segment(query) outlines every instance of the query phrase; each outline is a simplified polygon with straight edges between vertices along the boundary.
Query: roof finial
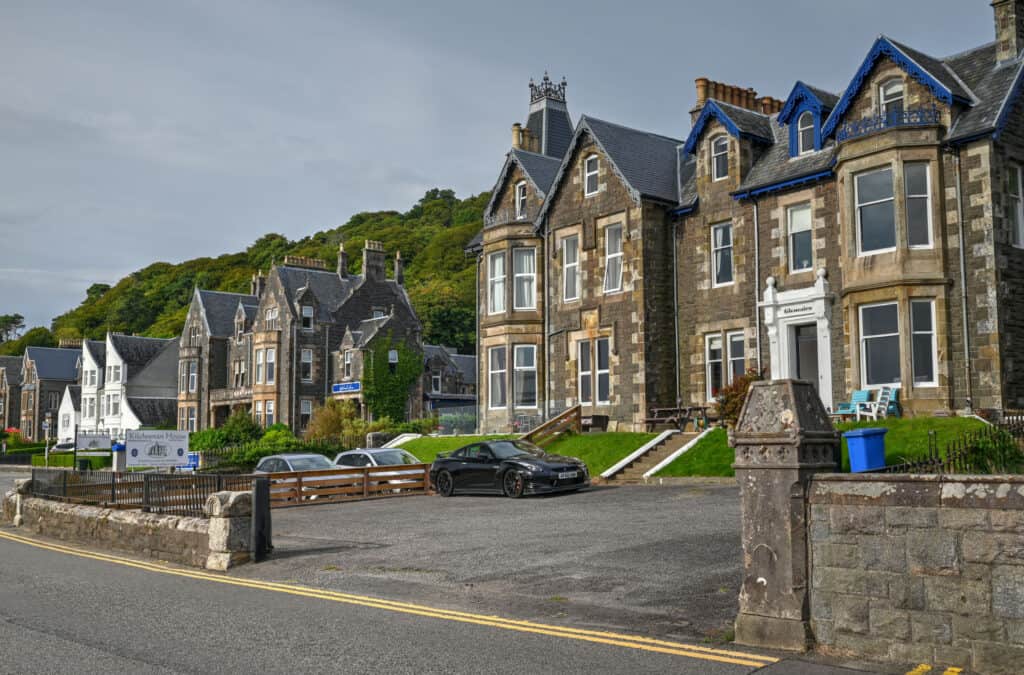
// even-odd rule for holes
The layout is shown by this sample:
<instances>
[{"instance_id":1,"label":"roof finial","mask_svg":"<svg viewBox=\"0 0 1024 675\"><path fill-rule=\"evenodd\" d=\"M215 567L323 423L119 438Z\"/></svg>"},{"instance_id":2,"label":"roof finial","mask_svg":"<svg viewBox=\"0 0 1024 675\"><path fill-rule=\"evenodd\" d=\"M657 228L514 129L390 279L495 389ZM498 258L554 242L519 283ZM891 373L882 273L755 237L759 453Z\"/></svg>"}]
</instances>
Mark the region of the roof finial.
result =
<instances>
[{"instance_id":1,"label":"roof finial","mask_svg":"<svg viewBox=\"0 0 1024 675\"><path fill-rule=\"evenodd\" d=\"M558 101L565 102L567 83L564 76L559 85L552 82L546 70L540 84L535 84L532 78L530 79L529 86L531 94L531 104L546 98Z\"/></svg>"}]
</instances>

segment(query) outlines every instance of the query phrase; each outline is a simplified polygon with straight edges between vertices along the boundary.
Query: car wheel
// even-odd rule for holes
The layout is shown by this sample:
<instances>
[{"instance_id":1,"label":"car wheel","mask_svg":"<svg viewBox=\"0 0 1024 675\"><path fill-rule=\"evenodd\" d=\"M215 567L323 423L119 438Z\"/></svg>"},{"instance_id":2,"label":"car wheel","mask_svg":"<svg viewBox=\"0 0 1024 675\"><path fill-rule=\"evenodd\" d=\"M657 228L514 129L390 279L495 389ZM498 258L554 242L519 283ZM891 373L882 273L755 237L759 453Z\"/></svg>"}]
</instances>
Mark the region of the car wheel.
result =
<instances>
[{"instance_id":1,"label":"car wheel","mask_svg":"<svg viewBox=\"0 0 1024 675\"><path fill-rule=\"evenodd\" d=\"M438 494L444 497L450 497L454 492L454 481L452 476L449 471L443 470L437 476L435 482L435 487Z\"/></svg>"},{"instance_id":2,"label":"car wheel","mask_svg":"<svg viewBox=\"0 0 1024 675\"><path fill-rule=\"evenodd\" d=\"M519 472L510 470L506 472L503 478L503 491L505 495L510 498L519 498L524 494L525 488L525 480Z\"/></svg>"}]
</instances>

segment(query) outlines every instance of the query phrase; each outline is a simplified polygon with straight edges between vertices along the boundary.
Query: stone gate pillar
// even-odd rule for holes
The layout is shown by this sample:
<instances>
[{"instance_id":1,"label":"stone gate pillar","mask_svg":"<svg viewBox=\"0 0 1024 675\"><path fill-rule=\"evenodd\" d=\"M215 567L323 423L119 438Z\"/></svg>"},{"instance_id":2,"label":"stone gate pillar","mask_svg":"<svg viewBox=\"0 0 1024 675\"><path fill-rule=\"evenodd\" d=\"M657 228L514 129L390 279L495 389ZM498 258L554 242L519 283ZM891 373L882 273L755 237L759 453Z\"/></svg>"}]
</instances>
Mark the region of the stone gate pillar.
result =
<instances>
[{"instance_id":1,"label":"stone gate pillar","mask_svg":"<svg viewBox=\"0 0 1024 675\"><path fill-rule=\"evenodd\" d=\"M840 456L839 436L813 386L807 382L791 380L753 382L734 430L730 432L730 444L735 450L735 471L740 488L744 576L739 598L739 613L735 625L736 642L747 645L797 650L806 650L811 642L808 591L808 561L809 551L806 526L806 494L809 480L814 473L838 471Z\"/></svg>"}]
</instances>

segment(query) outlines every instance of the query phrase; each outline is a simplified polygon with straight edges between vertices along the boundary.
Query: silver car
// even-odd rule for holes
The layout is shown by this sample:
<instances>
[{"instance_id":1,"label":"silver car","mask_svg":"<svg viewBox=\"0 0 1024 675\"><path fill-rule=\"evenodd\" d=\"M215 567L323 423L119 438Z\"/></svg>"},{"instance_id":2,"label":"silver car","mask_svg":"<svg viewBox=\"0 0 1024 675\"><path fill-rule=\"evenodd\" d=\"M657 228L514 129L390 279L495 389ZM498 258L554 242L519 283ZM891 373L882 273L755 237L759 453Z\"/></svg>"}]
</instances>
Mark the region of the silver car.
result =
<instances>
[{"instance_id":1,"label":"silver car","mask_svg":"<svg viewBox=\"0 0 1024 675\"><path fill-rule=\"evenodd\" d=\"M340 453L336 456L334 461L337 466L347 468L380 467L397 467L422 464L420 460L410 453L399 448L358 448ZM417 482L424 478L424 469L402 470L398 469L393 471L374 471L371 475L375 478L387 478L387 483L394 484Z\"/></svg>"},{"instance_id":2,"label":"silver car","mask_svg":"<svg viewBox=\"0 0 1024 675\"><path fill-rule=\"evenodd\" d=\"M264 474L287 473L328 470L338 468L322 455L310 453L283 453L262 458L254 469L253 474ZM272 480L271 492L272 496L294 493L296 478L279 478ZM317 481L317 487L302 485L303 499L317 500L318 494L306 495L305 493L315 492L319 488L325 487L320 481L335 479L344 481L347 477L340 475L318 475L312 478Z\"/></svg>"}]
</instances>

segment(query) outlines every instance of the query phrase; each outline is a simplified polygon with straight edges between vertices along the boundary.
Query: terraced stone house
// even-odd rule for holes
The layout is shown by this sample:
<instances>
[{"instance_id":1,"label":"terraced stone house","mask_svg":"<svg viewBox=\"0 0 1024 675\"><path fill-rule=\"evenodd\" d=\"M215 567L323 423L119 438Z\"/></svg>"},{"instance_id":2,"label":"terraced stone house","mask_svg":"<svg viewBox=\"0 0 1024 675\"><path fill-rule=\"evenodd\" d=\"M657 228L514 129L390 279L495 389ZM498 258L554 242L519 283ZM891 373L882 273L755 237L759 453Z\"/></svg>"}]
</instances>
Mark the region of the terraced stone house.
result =
<instances>
[{"instance_id":1,"label":"terraced stone house","mask_svg":"<svg viewBox=\"0 0 1024 675\"><path fill-rule=\"evenodd\" d=\"M23 358L14 356L0 356L0 429L17 428L20 420L21 386L21 372Z\"/></svg>"},{"instance_id":2,"label":"terraced stone house","mask_svg":"<svg viewBox=\"0 0 1024 675\"><path fill-rule=\"evenodd\" d=\"M720 389L748 370L813 381L827 407L834 407L856 389L897 388L904 412L914 415L969 409L1002 409L1024 405L1024 307L1019 290L1024 282L1024 59L1024 0L995 0L995 42L948 56L931 56L884 35L874 41L843 91L831 92L798 79L785 99L760 96L752 89L699 78L690 134L679 141L582 116L562 155L536 154L538 132L516 135L495 189L482 234L469 248L479 256L481 421L483 430L504 430L534 402L546 415L579 402L586 412L607 413L619 427L640 428L647 409L661 405L714 403ZM531 89L531 107L551 94L547 82ZM531 290L537 301L519 305L511 293ZM536 402L514 393L538 381ZM559 166L550 180L529 162L541 167ZM564 108L564 85L554 95ZM506 306L491 300L504 293Z\"/></svg>"},{"instance_id":3,"label":"terraced stone house","mask_svg":"<svg viewBox=\"0 0 1024 675\"><path fill-rule=\"evenodd\" d=\"M373 413L363 406L361 383L361 355L377 340L402 340L422 354L421 327L404 288L401 256L396 254L394 279L385 277L385 255L381 242L367 241L364 249L362 275L350 274L347 253L341 248L335 270L318 260L287 255L283 263L253 277L249 295L195 289L181 338L178 372L178 429L193 431L221 426L235 409L249 412L263 427L284 422L298 434L305 430L314 409L329 397L353 399L367 416ZM409 416L418 416L421 407L418 384L410 394Z\"/></svg>"}]
</instances>

